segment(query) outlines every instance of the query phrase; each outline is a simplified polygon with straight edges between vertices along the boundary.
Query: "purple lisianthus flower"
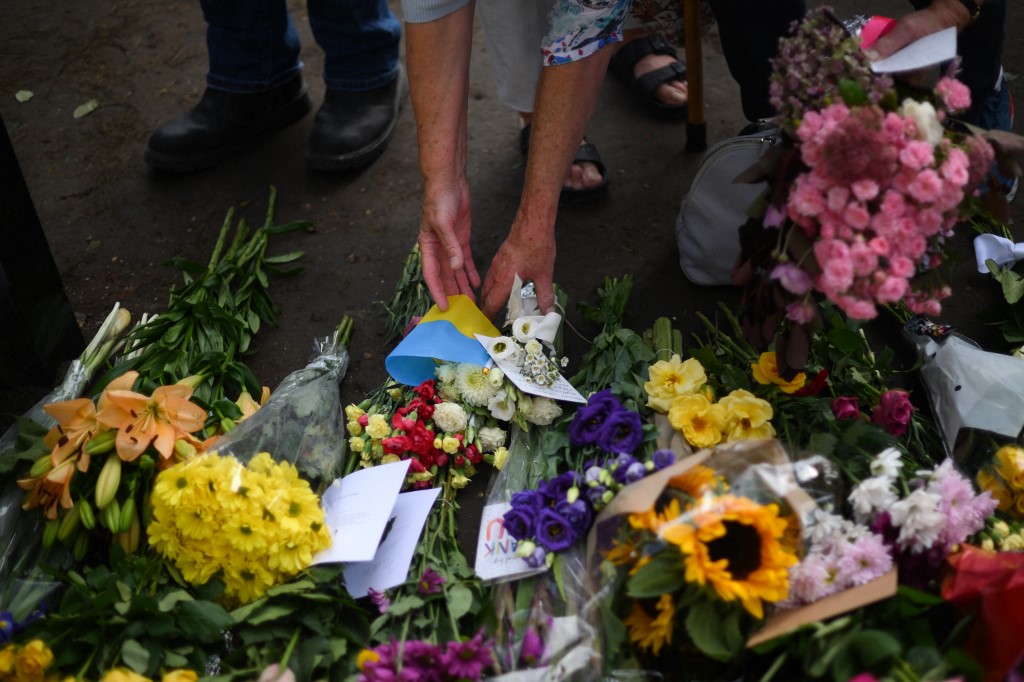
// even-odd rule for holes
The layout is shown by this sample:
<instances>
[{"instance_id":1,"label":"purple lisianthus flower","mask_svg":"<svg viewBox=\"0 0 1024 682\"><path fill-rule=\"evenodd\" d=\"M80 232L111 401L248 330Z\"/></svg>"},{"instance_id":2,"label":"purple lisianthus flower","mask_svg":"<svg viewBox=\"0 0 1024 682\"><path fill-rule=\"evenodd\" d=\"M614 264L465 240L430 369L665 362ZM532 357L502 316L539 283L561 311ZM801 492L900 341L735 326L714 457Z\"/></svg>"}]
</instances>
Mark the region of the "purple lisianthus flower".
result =
<instances>
[{"instance_id":1,"label":"purple lisianthus flower","mask_svg":"<svg viewBox=\"0 0 1024 682\"><path fill-rule=\"evenodd\" d=\"M537 520L536 534L537 542L547 550L553 552L563 551L569 547L576 541L578 534L573 528L569 521L552 509L544 509Z\"/></svg>"},{"instance_id":2,"label":"purple lisianthus flower","mask_svg":"<svg viewBox=\"0 0 1024 682\"><path fill-rule=\"evenodd\" d=\"M661 449L653 453L652 458L655 470L659 471L675 463L676 459L676 455L672 450L666 449Z\"/></svg>"},{"instance_id":3,"label":"purple lisianthus flower","mask_svg":"<svg viewBox=\"0 0 1024 682\"><path fill-rule=\"evenodd\" d=\"M439 661L439 666L447 678L458 680L479 680L485 670L493 666L495 662L493 652L494 644L493 640L483 638L482 630L471 639L461 642L452 641L447 643L446 648Z\"/></svg>"},{"instance_id":4,"label":"purple lisianthus flower","mask_svg":"<svg viewBox=\"0 0 1024 682\"><path fill-rule=\"evenodd\" d=\"M609 468L615 481L620 484L625 484L628 469L639 461L630 454L623 453L618 455L613 461L609 463Z\"/></svg>"},{"instance_id":5,"label":"purple lisianthus flower","mask_svg":"<svg viewBox=\"0 0 1024 682\"><path fill-rule=\"evenodd\" d=\"M606 389L590 396L587 405L578 409L568 430L571 447L582 447L595 444L601 429L610 415L624 409L618 399L612 394L610 389Z\"/></svg>"},{"instance_id":6,"label":"purple lisianthus flower","mask_svg":"<svg viewBox=\"0 0 1024 682\"><path fill-rule=\"evenodd\" d=\"M523 558L525 563L532 568L538 568L545 565L547 552L543 547L537 545L534 550L530 555Z\"/></svg>"},{"instance_id":7,"label":"purple lisianthus flower","mask_svg":"<svg viewBox=\"0 0 1024 682\"><path fill-rule=\"evenodd\" d=\"M542 481L538 486L538 490L545 500L545 506L552 507L559 502L566 499L567 493L571 488L579 485L579 474L573 470L562 474L548 481Z\"/></svg>"},{"instance_id":8,"label":"purple lisianthus flower","mask_svg":"<svg viewBox=\"0 0 1024 682\"><path fill-rule=\"evenodd\" d=\"M424 595L437 593L441 591L445 578L428 566L423 573L417 582L417 590Z\"/></svg>"},{"instance_id":9,"label":"purple lisianthus flower","mask_svg":"<svg viewBox=\"0 0 1024 682\"><path fill-rule=\"evenodd\" d=\"M592 465L586 468L584 475L584 482L587 484L596 483L600 483L600 473L605 470L601 467Z\"/></svg>"},{"instance_id":10,"label":"purple lisianthus flower","mask_svg":"<svg viewBox=\"0 0 1024 682\"><path fill-rule=\"evenodd\" d=\"M536 527L536 514L531 508L525 507L515 507L504 513L503 520L504 528L512 537L518 540L523 540L531 538L535 535Z\"/></svg>"},{"instance_id":11,"label":"purple lisianthus flower","mask_svg":"<svg viewBox=\"0 0 1024 682\"><path fill-rule=\"evenodd\" d=\"M539 513L547 504L543 496L538 490L523 490L512 495L510 502L513 508L520 509L527 509L535 513Z\"/></svg>"},{"instance_id":12,"label":"purple lisianthus flower","mask_svg":"<svg viewBox=\"0 0 1024 682\"><path fill-rule=\"evenodd\" d=\"M597 435L597 445L607 452L617 454L621 453L632 454L643 439L642 421L638 413L626 409L622 409L609 415Z\"/></svg>"},{"instance_id":13,"label":"purple lisianthus flower","mask_svg":"<svg viewBox=\"0 0 1024 682\"><path fill-rule=\"evenodd\" d=\"M633 483L640 480L646 476L647 472L646 468L642 463L635 461L626 468L625 471L622 482L625 484Z\"/></svg>"},{"instance_id":14,"label":"purple lisianthus flower","mask_svg":"<svg viewBox=\"0 0 1024 682\"><path fill-rule=\"evenodd\" d=\"M586 502L584 498L579 498L571 503L565 500L561 501L555 507L553 511L569 522L569 524L578 535L582 535L588 531L592 520L592 511L590 505Z\"/></svg>"},{"instance_id":15,"label":"purple lisianthus flower","mask_svg":"<svg viewBox=\"0 0 1024 682\"><path fill-rule=\"evenodd\" d=\"M608 489L605 485L599 485L592 487L588 487L584 490L584 494L591 506L596 509L604 506L603 496Z\"/></svg>"},{"instance_id":16,"label":"purple lisianthus flower","mask_svg":"<svg viewBox=\"0 0 1024 682\"><path fill-rule=\"evenodd\" d=\"M390 607L391 602L384 591L379 591L371 587L368 590L368 596L370 600L382 615L386 613Z\"/></svg>"}]
</instances>

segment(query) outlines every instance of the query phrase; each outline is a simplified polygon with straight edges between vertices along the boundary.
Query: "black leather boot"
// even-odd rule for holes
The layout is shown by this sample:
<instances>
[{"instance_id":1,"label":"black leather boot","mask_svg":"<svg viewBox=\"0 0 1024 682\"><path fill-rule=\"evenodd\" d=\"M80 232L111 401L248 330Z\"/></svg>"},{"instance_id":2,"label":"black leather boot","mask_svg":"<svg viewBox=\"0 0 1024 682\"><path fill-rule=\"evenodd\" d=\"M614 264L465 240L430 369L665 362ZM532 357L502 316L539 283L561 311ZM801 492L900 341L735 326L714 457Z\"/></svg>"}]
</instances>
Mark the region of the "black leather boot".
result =
<instances>
[{"instance_id":1,"label":"black leather boot","mask_svg":"<svg viewBox=\"0 0 1024 682\"><path fill-rule=\"evenodd\" d=\"M207 88L200 101L195 107L163 124L151 136L145 154L146 162L158 170L179 173L186 173L215 165L243 148L258 135L283 128L307 114L313 108L301 75L297 74L293 79L267 92L248 94L236 94Z\"/></svg>"},{"instance_id":2,"label":"black leather boot","mask_svg":"<svg viewBox=\"0 0 1024 682\"><path fill-rule=\"evenodd\" d=\"M359 92L327 90L324 101L315 118L307 152L307 167L312 170L335 171L355 169L372 163L383 153L393 133L404 96L405 84L401 71L392 83L377 89Z\"/></svg>"}]
</instances>

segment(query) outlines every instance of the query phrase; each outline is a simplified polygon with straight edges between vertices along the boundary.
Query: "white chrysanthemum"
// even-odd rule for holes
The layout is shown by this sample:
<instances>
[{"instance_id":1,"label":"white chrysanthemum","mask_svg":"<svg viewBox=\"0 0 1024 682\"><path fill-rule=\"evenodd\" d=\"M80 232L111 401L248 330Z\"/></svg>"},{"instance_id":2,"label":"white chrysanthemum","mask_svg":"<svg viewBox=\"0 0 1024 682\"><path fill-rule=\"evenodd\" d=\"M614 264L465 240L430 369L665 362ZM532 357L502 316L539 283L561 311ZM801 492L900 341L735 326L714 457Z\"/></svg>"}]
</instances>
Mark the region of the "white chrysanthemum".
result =
<instances>
[{"instance_id":1,"label":"white chrysanthemum","mask_svg":"<svg viewBox=\"0 0 1024 682\"><path fill-rule=\"evenodd\" d=\"M505 377L504 373L500 368L496 367L491 367L487 375L489 383L496 388L501 388Z\"/></svg>"},{"instance_id":2,"label":"white chrysanthemum","mask_svg":"<svg viewBox=\"0 0 1024 682\"><path fill-rule=\"evenodd\" d=\"M450 363L441 363L435 370L435 375L440 382L446 383L450 383L454 381L456 374L456 369L454 365Z\"/></svg>"},{"instance_id":3,"label":"white chrysanthemum","mask_svg":"<svg viewBox=\"0 0 1024 682\"><path fill-rule=\"evenodd\" d=\"M930 102L916 101L908 98L904 100L899 113L904 117L914 119L920 139L926 141L933 147L941 141L944 135L944 130L942 125L939 121L934 107Z\"/></svg>"},{"instance_id":4,"label":"white chrysanthemum","mask_svg":"<svg viewBox=\"0 0 1024 682\"><path fill-rule=\"evenodd\" d=\"M922 488L913 492L905 498L889 506L892 524L900 529L899 542L901 546L919 552L926 551L936 543L947 521L946 515L940 511L941 497Z\"/></svg>"},{"instance_id":5,"label":"white chrysanthemum","mask_svg":"<svg viewBox=\"0 0 1024 682\"><path fill-rule=\"evenodd\" d=\"M512 339L505 336L500 336L493 339L490 346L490 353L496 360L509 362L514 364L518 364L518 359L521 353L521 347Z\"/></svg>"},{"instance_id":6,"label":"white chrysanthemum","mask_svg":"<svg viewBox=\"0 0 1024 682\"><path fill-rule=\"evenodd\" d=\"M874 477L865 480L858 484L849 495L849 500L858 518L865 518L877 511L883 511L896 502L898 498L892 487L890 478Z\"/></svg>"},{"instance_id":7,"label":"white chrysanthemum","mask_svg":"<svg viewBox=\"0 0 1024 682\"><path fill-rule=\"evenodd\" d=\"M898 476L903 464L900 452L895 448L887 448L878 454L871 463L870 469L873 476L879 476L891 479L895 479Z\"/></svg>"},{"instance_id":8,"label":"white chrysanthemum","mask_svg":"<svg viewBox=\"0 0 1024 682\"><path fill-rule=\"evenodd\" d=\"M514 414L516 408L516 404L514 400L505 389L501 389L487 402L487 407L491 415L496 419L503 421L510 421Z\"/></svg>"},{"instance_id":9,"label":"white chrysanthemum","mask_svg":"<svg viewBox=\"0 0 1024 682\"><path fill-rule=\"evenodd\" d=\"M553 400L543 397L534 396L528 401L522 401L520 407L526 420L531 423L542 426L547 425L562 414L562 408ZM527 403L525 406L523 402Z\"/></svg>"},{"instance_id":10,"label":"white chrysanthemum","mask_svg":"<svg viewBox=\"0 0 1024 682\"><path fill-rule=\"evenodd\" d=\"M380 440L390 435L391 431L390 427L384 415L380 414L374 414L369 417L366 429L366 433L375 440Z\"/></svg>"},{"instance_id":11,"label":"white chrysanthemum","mask_svg":"<svg viewBox=\"0 0 1024 682\"><path fill-rule=\"evenodd\" d=\"M464 409L458 403L450 402L443 402L436 405L433 414L433 422L443 431L449 433L454 433L461 432L466 428L468 417Z\"/></svg>"},{"instance_id":12,"label":"white chrysanthemum","mask_svg":"<svg viewBox=\"0 0 1024 682\"><path fill-rule=\"evenodd\" d=\"M535 325L533 319L528 317L521 317L514 321L512 327L514 339L517 341L524 344L533 339L535 334Z\"/></svg>"},{"instance_id":13,"label":"white chrysanthemum","mask_svg":"<svg viewBox=\"0 0 1024 682\"><path fill-rule=\"evenodd\" d=\"M479 446L482 453L491 453L501 446L505 444L506 436L506 432L498 426L487 426L481 428L478 433Z\"/></svg>"},{"instance_id":14,"label":"white chrysanthemum","mask_svg":"<svg viewBox=\"0 0 1024 682\"><path fill-rule=\"evenodd\" d=\"M489 400L497 393L497 389L490 384L481 366L468 363L459 363L456 371L455 386L461 395L464 401L470 405L481 407L487 405Z\"/></svg>"}]
</instances>

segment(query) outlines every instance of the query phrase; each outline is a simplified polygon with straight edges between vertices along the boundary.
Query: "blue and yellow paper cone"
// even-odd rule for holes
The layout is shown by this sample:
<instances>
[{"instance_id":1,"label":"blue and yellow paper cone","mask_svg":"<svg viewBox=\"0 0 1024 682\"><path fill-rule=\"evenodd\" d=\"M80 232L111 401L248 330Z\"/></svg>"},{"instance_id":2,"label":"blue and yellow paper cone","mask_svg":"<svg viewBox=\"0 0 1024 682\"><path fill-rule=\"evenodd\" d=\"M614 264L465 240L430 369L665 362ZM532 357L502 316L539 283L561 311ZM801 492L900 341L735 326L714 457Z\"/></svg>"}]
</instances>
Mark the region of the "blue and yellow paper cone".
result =
<instances>
[{"instance_id":1,"label":"blue and yellow paper cone","mask_svg":"<svg viewBox=\"0 0 1024 682\"><path fill-rule=\"evenodd\" d=\"M441 312L436 305L430 309L385 360L385 366L391 377L403 384L414 386L434 377L436 360L484 365L490 360L487 352L473 334L479 334L491 337L500 336L499 332L490 321L477 307L471 299L464 295L448 296L449 306L447 311Z\"/></svg>"}]
</instances>

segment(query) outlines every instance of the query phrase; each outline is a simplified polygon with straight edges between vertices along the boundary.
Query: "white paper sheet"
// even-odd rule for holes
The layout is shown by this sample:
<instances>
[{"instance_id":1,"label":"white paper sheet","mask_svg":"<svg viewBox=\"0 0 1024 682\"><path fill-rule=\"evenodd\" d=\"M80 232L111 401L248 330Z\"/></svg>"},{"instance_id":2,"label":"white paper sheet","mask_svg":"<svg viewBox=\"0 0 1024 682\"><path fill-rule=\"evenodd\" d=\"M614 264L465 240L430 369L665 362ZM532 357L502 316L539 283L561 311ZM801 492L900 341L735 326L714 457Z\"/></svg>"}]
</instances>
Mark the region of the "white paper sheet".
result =
<instances>
[{"instance_id":1,"label":"white paper sheet","mask_svg":"<svg viewBox=\"0 0 1024 682\"><path fill-rule=\"evenodd\" d=\"M886 58L878 60L872 63L871 68L876 73L893 73L911 71L931 66L953 59L956 55L956 28L948 28L941 31L931 34L912 43Z\"/></svg>"},{"instance_id":2,"label":"white paper sheet","mask_svg":"<svg viewBox=\"0 0 1024 682\"><path fill-rule=\"evenodd\" d=\"M352 597L357 598L367 595L370 588L382 590L398 585L406 581L416 546L430 511L441 489L434 488L403 493L398 496L389 519L391 525L386 537L382 540L372 561L349 564L344 572L345 586Z\"/></svg>"},{"instance_id":3,"label":"white paper sheet","mask_svg":"<svg viewBox=\"0 0 1024 682\"><path fill-rule=\"evenodd\" d=\"M321 497L326 522L332 538L332 545L313 557L313 564L364 561L373 559L410 465L409 459L397 462L359 470L341 479L336 479Z\"/></svg>"},{"instance_id":4,"label":"white paper sheet","mask_svg":"<svg viewBox=\"0 0 1024 682\"><path fill-rule=\"evenodd\" d=\"M508 580L541 573L547 570L544 566L537 568L530 567L524 559L514 556L518 542L506 532L503 523L503 516L512 506L507 503L497 503L484 506L482 513L474 570L482 580Z\"/></svg>"},{"instance_id":5,"label":"white paper sheet","mask_svg":"<svg viewBox=\"0 0 1024 682\"><path fill-rule=\"evenodd\" d=\"M524 393L569 402L585 403L588 401L560 374L558 380L553 386L542 386L534 383L521 374L515 365L506 361L496 359L490 352L491 341L495 338L476 334L476 338L488 352L491 358L509 379Z\"/></svg>"}]
</instances>

